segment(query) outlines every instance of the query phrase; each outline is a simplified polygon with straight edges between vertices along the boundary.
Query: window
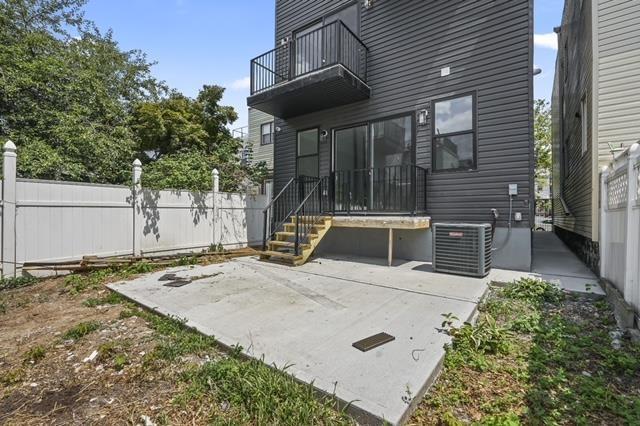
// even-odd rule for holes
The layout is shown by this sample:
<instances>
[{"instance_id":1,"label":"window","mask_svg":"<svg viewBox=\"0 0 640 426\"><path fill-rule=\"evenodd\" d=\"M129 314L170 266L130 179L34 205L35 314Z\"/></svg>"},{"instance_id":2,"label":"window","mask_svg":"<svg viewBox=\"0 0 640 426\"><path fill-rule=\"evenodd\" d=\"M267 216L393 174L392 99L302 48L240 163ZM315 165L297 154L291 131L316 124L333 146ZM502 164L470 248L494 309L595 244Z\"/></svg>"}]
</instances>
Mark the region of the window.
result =
<instances>
[{"instance_id":1,"label":"window","mask_svg":"<svg viewBox=\"0 0 640 426\"><path fill-rule=\"evenodd\" d=\"M270 123L265 123L261 125L261 145L268 145L273 143L273 122L268 122Z\"/></svg>"},{"instance_id":2,"label":"window","mask_svg":"<svg viewBox=\"0 0 640 426\"><path fill-rule=\"evenodd\" d=\"M587 106L586 97L582 97L580 108L581 108L580 114L581 120L581 154L583 155L587 152L588 148L588 110Z\"/></svg>"},{"instance_id":3,"label":"window","mask_svg":"<svg viewBox=\"0 0 640 426\"><path fill-rule=\"evenodd\" d=\"M432 158L434 171L471 170L476 167L475 145L476 141L475 122L475 96L470 94L465 96L436 101L433 105L433 138L432 145L433 149Z\"/></svg>"},{"instance_id":4,"label":"window","mask_svg":"<svg viewBox=\"0 0 640 426\"><path fill-rule=\"evenodd\" d=\"M319 159L318 154L319 130L317 128L298 132L297 143L297 176L302 176L319 177Z\"/></svg>"}]
</instances>

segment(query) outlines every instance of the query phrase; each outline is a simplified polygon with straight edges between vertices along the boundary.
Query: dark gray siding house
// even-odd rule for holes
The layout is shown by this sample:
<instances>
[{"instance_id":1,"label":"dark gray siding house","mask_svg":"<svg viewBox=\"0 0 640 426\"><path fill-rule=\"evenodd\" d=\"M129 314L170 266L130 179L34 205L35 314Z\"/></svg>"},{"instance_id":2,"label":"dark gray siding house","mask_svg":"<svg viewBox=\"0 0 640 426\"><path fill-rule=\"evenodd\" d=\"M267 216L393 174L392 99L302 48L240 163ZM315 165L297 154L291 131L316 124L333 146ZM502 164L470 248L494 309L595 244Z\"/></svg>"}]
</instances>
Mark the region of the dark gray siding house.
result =
<instances>
[{"instance_id":1,"label":"dark gray siding house","mask_svg":"<svg viewBox=\"0 0 640 426\"><path fill-rule=\"evenodd\" d=\"M492 223L494 208L499 214L494 242L494 265L528 270L530 266L533 211L532 50L533 0L424 1L402 0L316 0L312 1L276 0L275 49L252 60L252 92L248 105L275 116L274 177L276 195L293 178L300 175L330 178L334 214L399 215L428 215L432 222ZM385 234L370 229L329 234L323 250L371 255L384 254ZM430 230L395 234L399 258L430 260Z\"/></svg>"}]
</instances>

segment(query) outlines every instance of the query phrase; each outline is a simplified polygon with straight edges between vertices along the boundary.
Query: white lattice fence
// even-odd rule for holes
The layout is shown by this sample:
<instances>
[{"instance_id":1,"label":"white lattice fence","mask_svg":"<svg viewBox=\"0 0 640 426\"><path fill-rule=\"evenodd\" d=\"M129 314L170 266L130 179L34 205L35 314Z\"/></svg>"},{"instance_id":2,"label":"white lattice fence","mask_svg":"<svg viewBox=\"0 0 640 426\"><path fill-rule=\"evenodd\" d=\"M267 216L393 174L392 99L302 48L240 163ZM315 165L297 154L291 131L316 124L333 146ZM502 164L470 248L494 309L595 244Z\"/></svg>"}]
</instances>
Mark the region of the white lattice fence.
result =
<instances>
[{"instance_id":1,"label":"white lattice fence","mask_svg":"<svg viewBox=\"0 0 640 426\"><path fill-rule=\"evenodd\" d=\"M601 199L600 238L601 276L611 282L624 296L626 301L635 309L636 313L640 313L640 144L635 144L624 152L618 155L612 164L604 170L601 176Z\"/></svg>"}]
</instances>

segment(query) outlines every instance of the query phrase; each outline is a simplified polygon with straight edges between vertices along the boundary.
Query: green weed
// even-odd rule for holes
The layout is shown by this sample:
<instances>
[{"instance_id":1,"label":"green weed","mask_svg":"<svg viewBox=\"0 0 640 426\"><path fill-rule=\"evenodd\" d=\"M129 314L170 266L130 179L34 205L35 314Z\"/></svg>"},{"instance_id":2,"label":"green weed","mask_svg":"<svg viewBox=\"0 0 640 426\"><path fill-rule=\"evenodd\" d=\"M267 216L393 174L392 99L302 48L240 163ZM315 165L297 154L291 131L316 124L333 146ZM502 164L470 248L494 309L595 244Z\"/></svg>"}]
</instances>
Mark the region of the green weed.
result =
<instances>
[{"instance_id":1,"label":"green weed","mask_svg":"<svg viewBox=\"0 0 640 426\"><path fill-rule=\"evenodd\" d=\"M118 294L110 290L105 296L97 298L90 298L86 300L83 304L88 307L94 307L106 305L113 305L120 304L124 299Z\"/></svg>"},{"instance_id":2,"label":"green weed","mask_svg":"<svg viewBox=\"0 0 640 426\"><path fill-rule=\"evenodd\" d=\"M0 279L0 291L20 288L32 285L40 281L36 278L31 276L21 276L19 277L13 277L9 278L5 277Z\"/></svg>"},{"instance_id":3,"label":"green weed","mask_svg":"<svg viewBox=\"0 0 640 426\"><path fill-rule=\"evenodd\" d=\"M24 363L31 363L35 364L45 358L46 352L45 348L39 345L33 347L26 352L24 356Z\"/></svg>"},{"instance_id":4,"label":"green weed","mask_svg":"<svg viewBox=\"0 0 640 426\"><path fill-rule=\"evenodd\" d=\"M67 331L62 337L66 340L78 340L83 337L99 329L101 326L100 322L94 321L89 321L87 322L82 322Z\"/></svg>"}]
</instances>

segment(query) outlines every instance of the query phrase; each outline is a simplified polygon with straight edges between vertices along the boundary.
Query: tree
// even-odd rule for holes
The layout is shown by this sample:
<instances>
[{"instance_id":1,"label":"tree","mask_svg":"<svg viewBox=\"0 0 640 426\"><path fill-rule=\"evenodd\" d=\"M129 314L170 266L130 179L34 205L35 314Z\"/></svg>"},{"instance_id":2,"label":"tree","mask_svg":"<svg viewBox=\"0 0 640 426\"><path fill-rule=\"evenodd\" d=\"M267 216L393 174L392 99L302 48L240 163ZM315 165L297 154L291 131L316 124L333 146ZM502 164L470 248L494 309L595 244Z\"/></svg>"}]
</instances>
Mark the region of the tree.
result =
<instances>
[{"instance_id":1,"label":"tree","mask_svg":"<svg viewBox=\"0 0 640 426\"><path fill-rule=\"evenodd\" d=\"M147 154L141 156L147 164L143 176L143 185L154 188L180 188L198 190L211 190L211 169L218 168L221 173L221 189L229 191L237 190L244 181L259 182L264 176L264 165L246 166L241 163L239 155L242 145L242 141L232 136L228 128L238 117L233 108L219 105L225 90L221 87L205 85L195 100L173 91L167 98L152 102L143 102L136 105L132 111L131 126L142 150Z\"/></svg>"},{"instance_id":2,"label":"tree","mask_svg":"<svg viewBox=\"0 0 640 426\"><path fill-rule=\"evenodd\" d=\"M534 105L534 134L535 146L536 168L536 179L550 176L552 164L552 159L551 155L552 147L552 116L549 102L543 99L536 99Z\"/></svg>"},{"instance_id":3,"label":"tree","mask_svg":"<svg viewBox=\"0 0 640 426\"><path fill-rule=\"evenodd\" d=\"M552 154L552 115L549 102L543 99L537 99L534 104L534 136L536 165L535 170L536 198L542 196L544 188L548 189L551 184Z\"/></svg>"},{"instance_id":4,"label":"tree","mask_svg":"<svg viewBox=\"0 0 640 426\"><path fill-rule=\"evenodd\" d=\"M214 167L221 169L223 189L236 189L244 179L256 180L261 173L260 168L243 167L238 157L241 142L231 137L228 127L238 118L233 108L220 104L225 89L218 86L204 86L196 99L191 99L175 91L169 92L164 84L153 77L151 70L152 64L140 50L121 51L111 32L101 33L91 21L84 19L82 10L87 0L0 0L0 139L12 139L19 148L18 173L22 177L107 183L129 183L131 163L136 156L147 162L144 181L151 186L193 189L210 189L210 171ZM144 156L143 152L153 152L151 158Z\"/></svg>"},{"instance_id":5,"label":"tree","mask_svg":"<svg viewBox=\"0 0 640 426\"><path fill-rule=\"evenodd\" d=\"M137 102L157 98L164 88L151 74L151 65L140 51L121 52L110 31L103 34L81 15L85 0L0 0L0 137L12 139L19 148L18 175L26 177L112 183L127 183L130 175L129 165L136 151L136 142L128 125L130 106Z\"/></svg>"}]
</instances>

